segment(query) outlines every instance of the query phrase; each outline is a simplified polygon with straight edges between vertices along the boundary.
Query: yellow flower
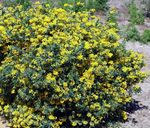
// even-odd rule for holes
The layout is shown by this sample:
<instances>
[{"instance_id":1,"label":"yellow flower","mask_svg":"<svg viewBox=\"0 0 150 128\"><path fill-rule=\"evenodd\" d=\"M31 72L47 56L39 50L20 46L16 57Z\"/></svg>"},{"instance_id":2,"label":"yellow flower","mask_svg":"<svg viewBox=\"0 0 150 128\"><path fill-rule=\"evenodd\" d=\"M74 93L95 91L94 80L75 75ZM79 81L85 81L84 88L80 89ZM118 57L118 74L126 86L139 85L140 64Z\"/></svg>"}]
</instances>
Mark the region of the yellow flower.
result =
<instances>
[{"instance_id":1,"label":"yellow flower","mask_svg":"<svg viewBox=\"0 0 150 128\"><path fill-rule=\"evenodd\" d=\"M42 35L38 35L37 38L37 39L41 40L43 38Z\"/></svg>"},{"instance_id":2,"label":"yellow flower","mask_svg":"<svg viewBox=\"0 0 150 128\"><path fill-rule=\"evenodd\" d=\"M57 71L53 71L53 73L56 77L58 74L58 72Z\"/></svg>"},{"instance_id":3,"label":"yellow flower","mask_svg":"<svg viewBox=\"0 0 150 128\"><path fill-rule=\"evenodd\" d=\"M3 110L1 106L0 107L0 112Z\"/></svg>"},{"instance_id":4,"label":"yellow flower","mask_svg":"<svg viewBox=\"0 0 150 128\"><path fill-rule=\"evenodd\" d=\"M63 85L65 87L69 86L68 85L67 82L64 82Z\"/></svg>"},{"instance_id":5,"label":"yellow flower","mask_svg":"<svg viewBox=\"0 0 150 128\"><path fill-rule=\"evenodd\" d=\"M127 72L128 70L128 68L127 67L123 67L122 70L123 72Z\"/></svg>"},{"instance_id":6,"label":"yellow flower","mask_svg":"<svg viewBox=\"0 0 150 128\"><path fill-rule=\"evenodd\" d=\"M14 117L13 120L15 122L19 119L16 117Z\"/></svg>"},{"instance_id":7,"label":"yellow flower","mask_svg":"<svg viewBox=\"0 0 150 128\"><path fill-rule=\"evenodd\" d=\"M131 102L132 98L131 97L127 97L126 99L125 97L125 102Z\"/></svg>"},{"instance_id":8,"label":"yellow flower","mask_svg":"<svg viewBox=\"0 0 150 128\"><path fill-rule=\"evenodd\" d=\"M46 76L46 80L51 80L52 76L51 72L50 74L49 72Z\"/></svg>"},{"instance_id":9,"label":"yellow flower","mask_svg":"<svg viewBox=\"0 0 150 128\"><path fill-rule=\"evenodd\" d=\"M96 62L92 62L91 65L94 66L98 66L98 62L94 61Z\"/></svg>"},{"instance_id":10,"label":"yellow flower","mask_svg":"<svg viewBox=\"0 0 150 128\"><path fill-rule=\"evenodd\" d=\"M111 58L113 55L112 53L107 53L107 56Z\"/></svg>"},{"instance_id":11,"label":"yellow flower","mask_svg":"<svg viewBox=\"0 0 150 128\"><path fill-rule=\"evenodd\" d=\"M89 42L85 42L84 48L87 50L90 49L91 46Z\"/></svg>"},{"instance_id":12,"label":"yellow flower","mask_svg":"<svg viewBox=\"0 0 150 128\"><path fill-rule=\"evenodd\" d=\"M6 30L4 26L0 26L0 32L2 32Z\"/></svg>"},{"instance_id":13,"label":"yellow flower","mask_svg":"<svg viewBox=\"0 0 150 128\"><path fill-rule=\"evenodd\" d=\"M21 70L19 71L23 73L25 71L26 67L24 64L16 64L15 67L16 69Z\"/></svg>"},{"instance_id":14,"label":"yellow flower","mask_svg":"<svg viewBox=\"0 0 150 128\"><path fill-rule=\"evenodd\" d=\"M3 98L0 98L0 105L4 105L4 101Z\"/></svg>"},{"instance_id":15,"label":"yellow flower","mask_svg":"<svg viewBox=\"0 0 150 128\"><path fill-rule=\"evenodd\" d=\"M2 93L2 89L0 87L0 95Z\"/></svg>"},{"instance_id":16,"label":"yellow flower","mask_svg":"<svg viewBox=\"0 0 150 128\"><path fill-rule=\"evenodd\" d=\"M91 22L87 22L86 25L87 26L91 26L93 24Z\"/></svg>"},{"instance_id":17,"label":"yellow flower","mask_svg":"<svg viewBox=\"0 0 150 128\"><path fill-rule=\"evenodd\" d=\"M82 121L83 124L86 125L88 124L88 121Z\"/></svg>"},{"instance_id":18,"label":"yellow flower","mask_svg":"<svg viewBox=\"0 0 150 128\"><path fill-rule=\"evenodd\" d=\"M123 119L126 120L128 119L127 113L124 111L123 110L122 115Z\"/></svg>"},{"instance_id":19,"label":"yellow flower","mask_svg":"<svg viewBox=\"0 0 150 128\"><path fill-rule=\"evenodd\" d=\"M55 89L56 92L60 92L61 90L59 86L58 85Z\"/></svg>"},{"instance_id":20,"label":"yellow flower","mask_svg":"<svg viewBox=\"0 0 150 128\"><path fill-rule=\"evenodd\" d=\"M55 116L51 115L48 117L50 120L55 120L57 118Z\"/></svg>"},{"instance_id":21,"label":"yellow flower","mask_svg":"<svg viewBox=\"0 0 150 128\"><path fill-rule=\"evenodd\" d=\"M11 89L11 94L14 94L15 92L14 88L12 91Z\"/></svg>"},{"instance_id":22,"label":"yellow flower","mask_svg":"<svg viewBox=\"0 0 150 128\"><path fill-rule=\"evenodd\" d=\"M9 112L9 105L5 105L4 108L4 112L7 113Z\"/></svg>"},{"instance_id":23,"label":"yellow flower","mask_svg":"<svg viewBox=\"0 0 150 128\"><path fill-rule=\"evenodd\" d=\"M35 4L40 4L40 2L38 1L36 1Z\"/></svg>"},{"instance_id":24,"label":"yellow flower","mask_svg":"<svg viewBox=\"0 0 150 128\"><path fill-rule=\"evenodd\" d=\"M91 117L93 115L91 113L87 113L87 117Z\"/></svg>"},{"instance_id":25,"label":"yellow flower","mask_svg":"<svg viewBox=\"0 0 150 128\"><path fill-rule=\"evenodd\" d=\"M17 74L17 70L12 70L11 74L13 75Z\"/></svg>"},{"instance_id":26,"label":"yellow flower","mask_svg":"<svg viewBox=\"0 0 150 128\"><path fill-rule=\"evenodd\" d=\"M65 5L64 3L64 7L68 7L70 5L66 3Z\"/></svg>"},{"instance_id":27,"label":"yellow flower","mask_svg":"<svg viewBox=\"0 0 150 128\"><path fill-rule=\"evenodd\" d=\"M77 122L73 121L72 124L73 128L75 126L77 126Z\"/></svg>"},{"instance_id":28,"label":"yellow flower","mask_svg":"<svg viewBox=\"0 0 150 128\"><path fill-rule=\"evenodd\" d=\"M77 1L77 5L80 6L84 6L84 3L78 2Z\"/></svg>"},{"instance_id":29,"label":"yellow flower","mask_svg":"<svg viewBox=\"0 0 150 128\"><path fill-rule=\"evenodd\" d=\"M105 103L105 105L104 103L105 107L110 108L111 107L110 104Z\"/></svg>"},{"instance_id":30,"label":"yellow flower","mask_svg":"<svg viewBox=\"0 0 150 128\"><path fill-rule=\"evenodd\" d=\"M117 13L115 12L117 11L115 7L112 7L110 11L110 15L111 14Z\"/></svg>"},{"instance_id":31,"label":"yellow flower","mask_svg":"<svg viewBox=\"0 0 150 128\"><path fill-rule=\"evenodd\" d=\"M77 57L78 60L82 60L83 59L83 55L81 54L80 53Z\"/></svg>"},{"instance_id":32,"label":"yellow flower","mask_svg":"<svg viewBox=\"0 0 150 128\"><path fill-rule=\"evenodd\" d=\"M88 20L88 18L83 18L82 20L83 22L87 22Z\"/></svg>"},{"instance_id":33,"label":"yellow flower","mask_svg":"<svg viewBox=\"0 0 150 128\"><path fill-rule=\"evenodd\" d=\"M92 12L93 12L97 11L94 9L89 10Z\"/></svg>"}]
</instances>

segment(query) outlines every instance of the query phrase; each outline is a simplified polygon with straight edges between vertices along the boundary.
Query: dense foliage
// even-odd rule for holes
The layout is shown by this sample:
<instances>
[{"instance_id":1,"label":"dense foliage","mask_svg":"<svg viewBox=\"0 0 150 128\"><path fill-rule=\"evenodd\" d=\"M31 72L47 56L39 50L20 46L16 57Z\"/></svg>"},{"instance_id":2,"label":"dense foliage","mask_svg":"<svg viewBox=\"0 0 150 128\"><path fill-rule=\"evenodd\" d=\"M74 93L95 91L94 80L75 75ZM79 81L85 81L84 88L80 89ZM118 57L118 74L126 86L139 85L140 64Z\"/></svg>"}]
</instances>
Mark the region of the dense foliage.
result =
<instances>
[{"instance_id":1,"label":"dense foliage","mask_svg":"<svg viewBox=\"0 0 150 128\"><path fill-rule=\"evenodd\" d=\"M24 9L26 9L31 6L32 2L31 0L3 0L3 5L6 7L14 7L18 5L18 4L22 5Z\"/></svg>"},{"instance_id":2,"label":"dense foliage","mask_svg":"<svg viewBox=\"0 0 150 128\"><path fill-rule=\"evenodd\" d=\"M125 36L126 40L139 41L140 39L140 33L134 25L129 25L127 29L126 30L126 35Z\"/></svg>"},{"instance_id":3,"label":"dense foliage","mask_svg":"<svg viewBox=\"0 0 150 128\"><path fill-rule=\"evenodd\" d=\"M41 3L47 3L51 5L51 7L59 7L63 8L64 4L68 4L71 5L69 4L73 5L73 9L72 7L73 10L77 10L78 6L76 9L77 3L84 3L85 7L84 5L84 8L81 9L86 10L92 9L101 10L106 10L108 8L107 4L108 0L39 0L43 2ZM3 2L5 6L14 6L12 5L16 6L17 4L21 4L25 7L23 8L26 8L32 4L30 3L34 0L4 0Z\"/></svg>"},{"instance_id":4,"label":"dense foliage","mask_svg":"<svg viewBox=\"0 0 150 128\"><path fill-rule=\"evenodd\" d=\"M94 127L101 123L106 117L116 111L121 112L122 106L131 101L131 94L132 90L136 90L137 86L133 87L137 82L141 82L146 75L140 71L143 65L142 55L135 52L125 50L124 46L118 42L119 38L118 31L114 26L114 23L109 21L106 25L100 24L99 19L90 14L93 12L73 12L58 8L50 9L49 4L43 5L36 3L36 5L27 10L22 9L22 6L3 8L0 18L0 52L1 56L0 65L0 113L8 117L11 126L17 128L17 127L28 128L34 127L45 128L52 127L56 128L63 127ZM123 118L127 119L126 113L122 111ZM114 13L113 9L110 13Z\"/></svg>"},{"instance_id":5,"label":"dense foliage","mask_svg":"<svg viewBox=\"0 0 150 128\"><path fill-rule=\"evenodd\" d=\"M144 30L143 34L141 36L141 42L145 43L146 44L150 43L150 29L146 29L148 30Z\"/></svg>"},{"instance_id":6,"label":"dense foliage","mask_svg":"<svg viewBox=\"0 0 150 128\"><path fill-rule=\"evenodd\" d=\"M96 5L97 9L99 9L104 10L108 8L107 2L109 1L107 0L96 0Z\"/></svg>"}]
</instances>

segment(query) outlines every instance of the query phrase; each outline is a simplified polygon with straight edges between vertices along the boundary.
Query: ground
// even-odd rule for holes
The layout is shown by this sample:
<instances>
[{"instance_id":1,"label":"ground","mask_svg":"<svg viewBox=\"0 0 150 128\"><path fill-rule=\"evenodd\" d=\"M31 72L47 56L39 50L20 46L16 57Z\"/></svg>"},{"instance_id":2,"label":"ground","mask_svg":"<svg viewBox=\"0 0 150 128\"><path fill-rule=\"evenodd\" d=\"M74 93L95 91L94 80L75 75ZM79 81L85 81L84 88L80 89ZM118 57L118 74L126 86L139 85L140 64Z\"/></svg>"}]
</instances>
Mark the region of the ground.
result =
<instances>
[{"instance_id":1,"label":"ground","mask_svg":"<svg viewBox=\"0 0 150 128\"><path fill-rule=\"evenodd\" d=\"M143 83L139 83L142 89L141 93L138 95L134 95L133 98L135 99L135 103L133 107L129 112L129 118L127 122L120 124L125 128L150 128L150 122L149 124L150 118L150 77L148 77ZM120 27L123 27L128 24L128 19L129 15L128 14L128 10L126 6L129 1L132 1L130 0L109 0L109 4L112 8L112 6L116 7L119 12L118 22ZM140 53L144 54L145 57L145 61L146 65L142 70L146 71L150 70L150 45L144 45L138 42L126 42L126 48L129 49L140 52ZM141 32L146 29L150 29L150 23L148 19L146 19L144 25L140 25L136 27L140 30L139 31ZM1 116L0 118L0 128L6 128L7 123L6 122ZM140 5L139 2L141 0L136 0L139 5Z\"/></svg>"}]
</instances>

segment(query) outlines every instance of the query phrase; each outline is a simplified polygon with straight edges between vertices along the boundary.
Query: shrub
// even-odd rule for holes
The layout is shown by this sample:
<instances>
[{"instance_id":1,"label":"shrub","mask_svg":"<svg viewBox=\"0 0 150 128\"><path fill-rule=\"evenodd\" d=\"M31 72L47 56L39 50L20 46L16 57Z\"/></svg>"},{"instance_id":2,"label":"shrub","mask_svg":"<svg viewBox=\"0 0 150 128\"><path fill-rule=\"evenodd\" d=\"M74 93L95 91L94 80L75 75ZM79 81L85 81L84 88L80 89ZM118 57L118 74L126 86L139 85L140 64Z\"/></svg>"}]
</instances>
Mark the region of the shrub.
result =
<instances>
[{"instance_id":1,"label":"shrub","mask_svg":"<svg viewBox=\"0 0 150 128\"><path fill-rule=\"evenodd\" d=\"M108 9L108 5L107 4L108 0L96 0L96 6L97 10L100 9L100 10L104 10Z\"/></svg>"},{"instance_id":2,"label":"shrub","mask_svg":"<svg viewBox=\"0 0 150 128\"><path fill-rule=\"evenodd\" d=\"M76 10L79 8L75 6L77 6L77 3L84 3L85 7L84 5L84 9L83 7L82 10L88 10L92 9L101 10L105 11L108 7L107 4L108 0L55 0L57 1L49 0L44 0L44 2L46 2L54 6L58 7L62 7L63 9L64 5L64 4L71 5L73 5L73 9Z\"/></svg>"},{"instance_id":3,"label":"shrub","mask_svg":"<svg viewBox=\"0 0 150 128\"><path fill-rule=\"evenodd\" d=\"M120 28L118 27L117 18L118 13L116 9L117 8L110 8L107 14L107 18L106 21L111 23L111 25L115 28Z\"/></svg>"},{"instance_id":4,"label":"shrub","mask_svg":"<svg viewBox=\"0 0 150 128\"><path fill-rule=\"evenodd\" d=\"M85 3L85 8L88 9L93 9L105 11L107 8L108 10L108 5L107 4L108 0L82 0L82 2ZM81 1L81 0L77 0L80 1Z\"/></svg>"},{"instance_id":5,"label":"shrub","mask_svg":"<svg viewBox=\"0 0 150 128\"><path fill-rule=\"evenodd\" d=\"M4 0L3 3L4 6L11 7L13 6L14 7L19 4L21 4L25 10L26 9L29 8L31 5L31 0Z\"/></svg>"},{"instance_id":6,"label":"shrub","mask_svg":"<svg viewBox=\"0 0 150 128\"><path fill-rule=\"evenodd\" d=\"M67 10L71 10L76 12L85 11L86 9L86 7L84 3L79 2L75 2L71 1L73 2L64 3L64 1L61 5L63 6L60 6Z\"/></svg>"},{"instance_id":7,"label":"shrub","mask_svg":"<svg viewBox=\"0 0 150 128\"><path fill-rule=\"evenodd\" d=\"M129 4L129 11L130 17L129 22L130 20L132 24L143 24L144 22L144 15L142 11L138 9L134 1L135 0L131 0L133 1Z\"/></svg>"},{"instance_id":8,"label":"shrub","mask_svg":"<svg viewBox=\"0 0 150 128\"><path fill-rule=\"evenodd\" d=\"M139 70L143 67L143 62L142 55L125 49L123 45L118 42L119 38L118 31L111 22L104 25L100 24L99 19L87 12L76 12L66 11L60 8L56 8L50 9L49 4L43 5L35 3L37 4L28 10L24 10L21 5L16 6L16 8L9 7L4 9L4 13L0 17L0 45L3 58L0 63L0 111L9 119L11 127L20 127L25 128L36 127L43 128L52 127L56 128L63 127L95 127L103 121L111 114L112 116L115 111L122 112L122 106L131 101L131 97L130 90L133 90L135 84L142 81L146 75ZM122 114L124 119L128 119L126 114L123 110Z\"/></svg>"},{"instance_id":9,"label":"shrub","mask_svg":"<svg viewBox=\"0 0 150 128\"><path fill-rule=\"evenodd\" d=\"M141 41L146 44L150 43L150 30L144 30L143 34L141 36Z\"/></svg>"},{"instance_id":10,"label":"shrub","mask_svg":"<svg viewBox=\"0 0 150 128\"><path fill-rule=\"evenodd\" d=\"M140 39L140 34L136 27L135 26L131 26L129 25L126 31L126 35L124 36L126 36L126 40L139 41Z\"/></svg>"}]
</instances>

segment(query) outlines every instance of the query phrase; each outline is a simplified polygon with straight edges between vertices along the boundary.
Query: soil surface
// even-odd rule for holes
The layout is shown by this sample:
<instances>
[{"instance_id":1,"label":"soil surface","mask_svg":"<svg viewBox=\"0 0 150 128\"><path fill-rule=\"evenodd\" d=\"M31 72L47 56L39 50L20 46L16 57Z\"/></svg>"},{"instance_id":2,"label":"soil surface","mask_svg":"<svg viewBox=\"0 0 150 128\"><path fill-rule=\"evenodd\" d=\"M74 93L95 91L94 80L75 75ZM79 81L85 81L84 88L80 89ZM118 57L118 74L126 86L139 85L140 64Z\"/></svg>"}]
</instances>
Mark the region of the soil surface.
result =
<instances>
[{"instance_id":1,"label":"soil surface","mask_svg":"<svg viewBox=\"0 0 150 128\"><path fill-rule=\"evenodd\" d=\"M6 120L2 117L0 117L0 128L8 128L7 125L8 124Z\"/></svg>"}]
</instances>

